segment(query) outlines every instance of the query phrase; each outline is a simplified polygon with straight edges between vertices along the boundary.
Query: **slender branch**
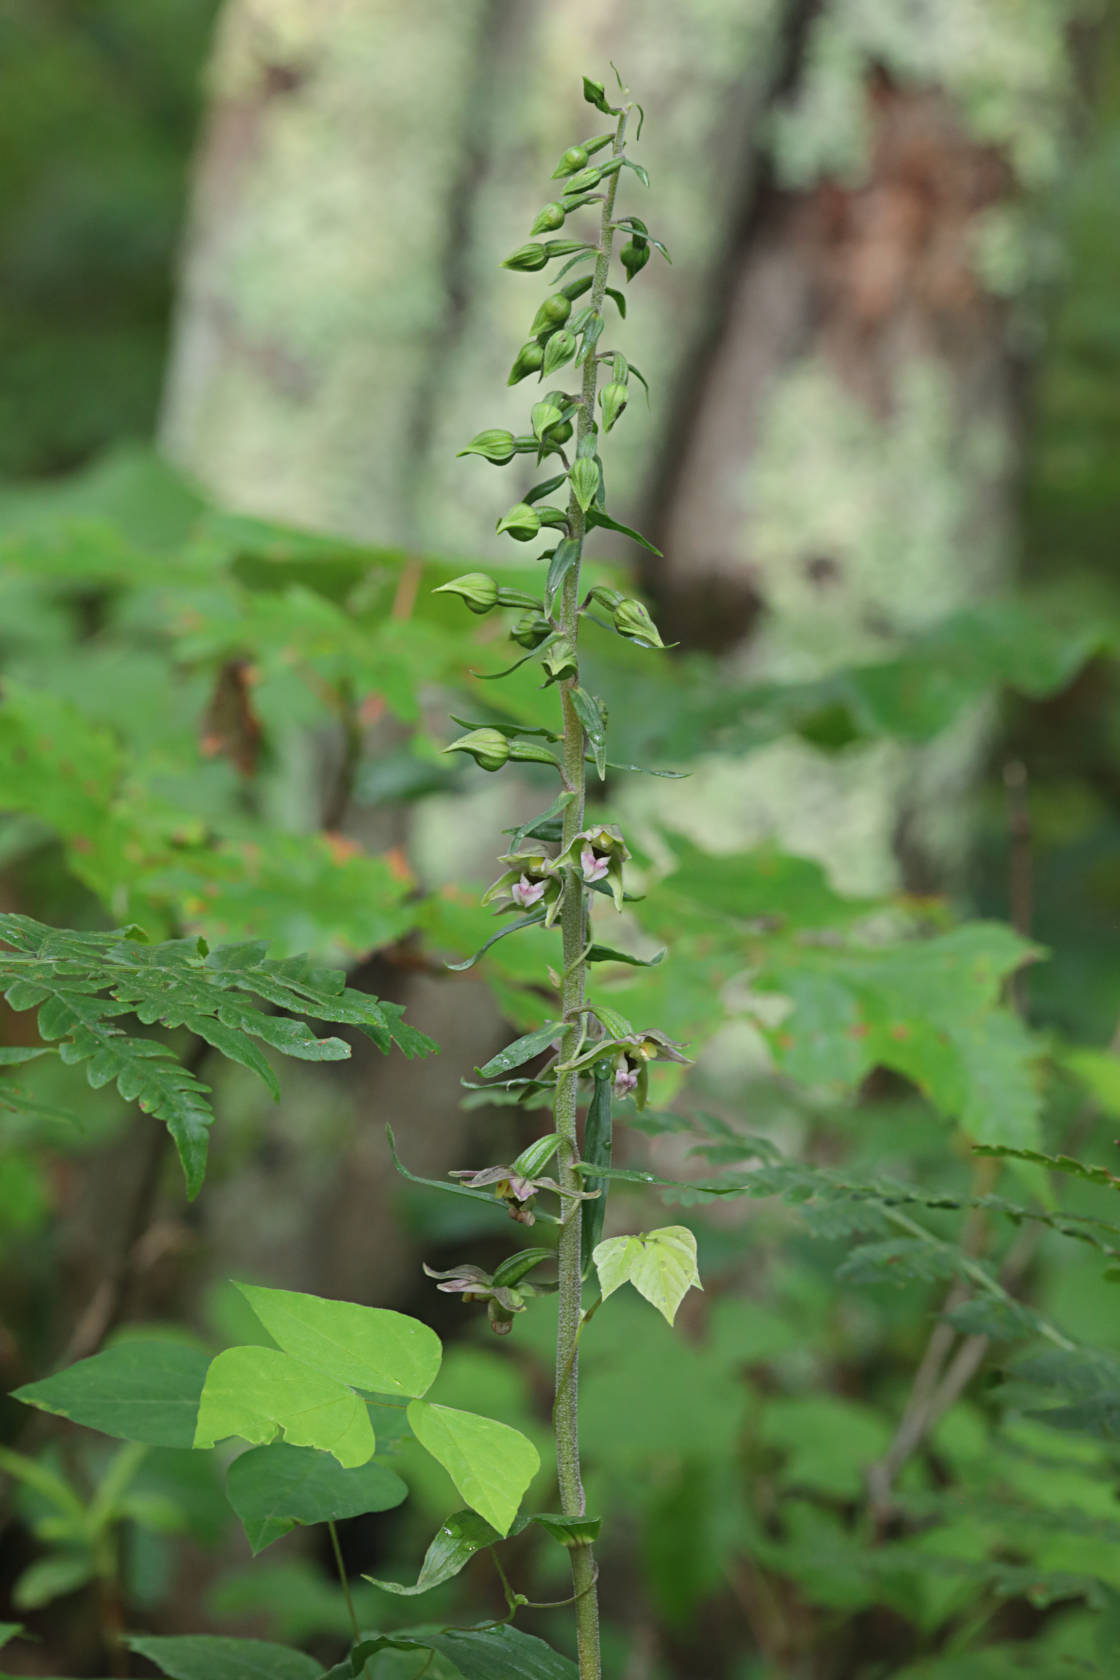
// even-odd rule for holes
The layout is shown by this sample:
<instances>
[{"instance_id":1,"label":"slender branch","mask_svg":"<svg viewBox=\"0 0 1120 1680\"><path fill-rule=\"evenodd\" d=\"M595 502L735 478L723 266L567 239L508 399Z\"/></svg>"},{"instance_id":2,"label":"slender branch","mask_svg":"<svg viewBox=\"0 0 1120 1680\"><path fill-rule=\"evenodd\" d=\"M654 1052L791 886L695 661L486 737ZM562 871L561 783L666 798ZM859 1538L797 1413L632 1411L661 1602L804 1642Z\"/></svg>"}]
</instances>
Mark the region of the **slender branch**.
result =
<instances>
[{"instance_id":1,"label":"slender branch","mask_svg":"<svg viewBox=\"0 0 1120 1680\"><path fill-rule=\"evenodd\" d=\"M566 1516L582 1515L586 1509L580 1469L578 1406L578 1341L582 1309L581 1204L575 1199L562 1226L558 1250L558 1313L554 1426L561 1507ZM563 959L562 1015L567 1028L564 1049L568 1052L580 1029L585 1006L588 891L580 879L577 889L566 892L561 914ZM564 811L562 846L569 846L583 827L586 794L585 737L571 694L578 677L560 684L563 723L562 770L566 789L574 795ZM599 1618L592 1547L584 1542L572 1548L571 1561L576 1614L580 1680L600 1680ZM555 1128L561 1139L558 1162L560 1184L569 1193L582 1189L574 1164L579 1157L577 1131L578 1071L560 1072L556 1084ZM602 312L613 242L613 211L620 169L610 176L604 197L590 302L593 313ZM578 651L580 580L579 558L561 587L559 630ZM585 355L575 448L593 433L598 374L597 357ZM587 519L573 491L568 508L569 533L582 551ZM624 106L613 142L613 157L623 152L628 107Z\"/></svg>"},{"instance_id":2,"label":"slender branch","mask_svg":"<svg viewBox=\"0 0 1120 1680\"><path fill-rule=\"evenodd\" d=\"M338 1574L345 1600L348 1615L355 1644L360 1643L361 1631L357 1618L342 1552L336 1523L332 1518L327 1524Z\"/></svg>"}]
</instances>

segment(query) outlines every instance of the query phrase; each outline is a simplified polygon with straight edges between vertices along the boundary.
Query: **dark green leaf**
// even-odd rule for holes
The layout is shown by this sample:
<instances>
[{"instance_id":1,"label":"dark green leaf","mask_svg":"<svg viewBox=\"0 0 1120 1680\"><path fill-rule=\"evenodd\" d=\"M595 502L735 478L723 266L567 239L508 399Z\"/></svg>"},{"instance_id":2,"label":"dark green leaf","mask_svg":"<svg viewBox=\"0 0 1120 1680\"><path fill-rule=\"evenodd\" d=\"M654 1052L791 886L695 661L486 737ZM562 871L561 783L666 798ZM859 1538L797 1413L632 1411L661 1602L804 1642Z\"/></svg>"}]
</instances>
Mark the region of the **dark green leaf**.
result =
<instances>
[{"instance_id":1,"label":"dark green leaf","mask_svg":"<svg viewBox=\"0 0 1120 1680\"><path fill-rule=\"evenodd\" d=\"M463 1510L446 1519L428 1547L416 1582L411 1586L367 1575L363 1577L382 1590L401 1596L411 1596L421 1594L455 1576L479 1550L496 1542L501 1537L493 1527L473 1511Z\"/></svg>"},{"instance_id":2,"label":"dark green leaf","mask_svg":"<svg viewBox=\"0 0 1120 1680\"><path fill-rule=\"evenodd\" d=\"M660 556L661 552L658 548L640 533L608 516L602 509L592 507L587 514L587 522L589 529L598 527L621 534L638 543L653 554Z\"/></svg>"},{"instance_id":3,"label":"dark green leaf","mask_svg":"<svg viewBox=\"0 0 1120 1680\"><path fill-rule=\"evenodd\" d=\"M604 1058L593 1065L593 1090L585 1122L583 1156L592 1167L610 1167L612 1154L612 1114L614 1063L612 1058ZM599 1193L596 1199L589 1202L583 1207L581 1225L581 1270L586 1275L592 1263L593 1252L602 1236L607 1200L607 1184L603 1178L588 1174L584 1176L584 1190Z\"/></svg>"},{"instance_id":4,"label":"dark green leaf","mask_svg":"<svg viewBox=\"0 0 1120 1680\"><path fill-rule=\"evenodd\" d=\"M468 970L495 944L507 936L530 926L539 925L544 919L546 912L542 909L505 925L485 942L471 957L463 961L446 965L449 971L460 972Z\"/></svg>"},{"instance_id":5,"label":"dark green leaf","mask_svg":"<svg viewBox=\"0 0 1120 1680\"><path fill-rule=\"evenodd\" d=\"M395 1472L375 1460L357 1468L345 1469L329 1454L313 1449L276 1443L250 1449L233 1462L227 1476L227 1495L244 1528L254 1555L296 1526L335 1521L393 1508L407 1498L407 1486Z\"/></svg>"},{"instance_id":6,"label":"dark green leaf","mask_svg":"<svg viewBox=\"0 0 1120 1680\"><path fill-rule=\"evenodd\" d=\"M660 965L666 954L666 948L662 948L651 958L643 959L602 944L592 944L587 953L586 960L591 963L614 962L636 967L654 967Z\"/></svg>"},{"instance_id":7,"label":"dark green leaf","mask_svg":"<svg viewBox=\"0 0 1120 1680\"><path fill-rule=\"evenodd\" d=\"M210 1361L207 1353L179 1341L129 1338L50 1377L15 1390L14 1398L116 1438L166 1447L192 1448L200 1399Z\"/></svg>"},{"instance_id":8,"label":"dark green leaf","mask_svg":"<svg viewBox=\"0 0 1120 1680\"><path fill-rule=\"evenodd\" d=\"M481 1078L496 1078L514 1070L552 1046L554 1040L565 1029L561 1021L547 1021L544 1025L512 1042L476 1070Z\"/></svg>"},{"instance_id":9,"label":"dark green leaf","mask_svg":"<svg viewBox=\"0 0 1120 1680\"><path fill-rule=\"evenodd\" d=\"M486 1625L475 1629L408 1629L362 1642L352 1650L348 1667L334 1671L340 1678L347 1673L360 1677L364 1663L383 1649L435 1651L453 1663L464 1680L578 1680L576 1665L540 1640L509 1625L495 1627ZM323 1680L335 1680L331 1674Z\"/></svg>"},{"instance_id":10,"label":"dark green leaf","mask_svg":"<svg viewBox=\"0 0 1120 1680\"><path fill-rule=\"evenodd\" d=\"M575 685L569 693L592 754L600 780L605 779L606 723L605 710L601 701L594 697L581 687Z\"/></svg>"},{"instance_id":11,"label":"dark green leaf","mask_svg":"<svg viewBox=\"0 0 1120 1680\"><path fill-rule=\"evenodd\" d=\"M568 574L578 563L581 551L581 544L570 538L564 538L557 547L550 562L546 582L546 595L550 605L560 590Z\"/></svg>"},{"instance_id":12,"label":"dark green leaf","mask_svg":"<svg viewBox=\"0 0 1120 1680\"><path fill-rule=\"evenodd\" d=\"M171 1680L321 1680L323 1672L320 1664L309 1656L282 1646L261 1641L208 1636L160 1637L145 1634L125 1636L129 1648L152 1662Z\"/></svg>"}]
</instances>

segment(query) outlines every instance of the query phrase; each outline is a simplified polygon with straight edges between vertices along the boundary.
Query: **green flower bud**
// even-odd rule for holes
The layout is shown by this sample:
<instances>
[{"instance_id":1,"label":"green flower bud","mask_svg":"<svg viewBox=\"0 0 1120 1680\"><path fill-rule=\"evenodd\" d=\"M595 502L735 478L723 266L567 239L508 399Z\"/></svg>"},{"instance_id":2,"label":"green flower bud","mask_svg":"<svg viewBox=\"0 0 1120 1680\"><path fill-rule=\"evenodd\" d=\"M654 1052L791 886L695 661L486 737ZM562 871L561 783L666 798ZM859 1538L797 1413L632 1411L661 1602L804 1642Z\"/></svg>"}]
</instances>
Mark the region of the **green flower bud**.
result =
<instances>
[{"instance_id":1,"label":"green flower bud","mask_svg":"<svg viewBox=\"0 0 1120 1680\"><path fill-rule=\"evenodd\" d=\"M481 728L470 731L442 750L446 752L465 752L470 754L482 769L492 772L502 768L510 756L510 744L500 731L490 728Z\"/></svg>"},{"instance_id":2,"label":"green flower bud","mask_svg":"<svg viewBox=\"0 0 1120 1680\"><path fill-rule=\"evenodd\" d=\"M613 617L614 626L619 634L643 646L661 648L665 645L648 611L641 602L632 598L624 598L614 606Z\"/></svg>"},{"instance_id":3,"label":"green flower bud","mask_svg":"<svg viewBox=\"0 0 1120 1680\"><path fill-rule=\"evenodd\" d=\"M507 464L516 452L514 435L505 429L490 429L479 433L458 455L478 454L495 464Z\"/></svg>"},{"instance_id":4,"label":"green flower bud","mask_svg":"<svg viewBox=\"0 0 1120 1680\"><path fill-rule=\"evenodd\" d=\"M599 492L600 478L600 469L597 461L591 458L582 457L574 463L569 476L573 492L580 508L586 513Z\"/></svg>"},{"instance_id":5,"label":"green flower bud","mask_svg":"<svg viewBox=\"0 0 1120 1680\"><path fill-rule=\"evenodd\" d=\"M539 243L527 243L520 247L502 262L501 267L521 272L533 272L545 267L549 260L549 253L546 246Z\"/></svg>"},{"instance_id":6,"label":"green flower bud","mask_svg":"<svg viewBox=\"0 0 1120 1680\"><path fill-rule=\"evenodd\" d=\"M556 425L561 421L562 411L547 399L533 405L531 412L531 422L534 435L541 441L545 432Z\"/></svg>"},{"instance_id":7,"label":"green flower bud","mask_svg":"<svg viewBox=\"0 0 1120 1680\"><path fill-rule=\"evenodd\" d=\"M552 201L544 206L538 214L530 230L531 235L558 229L564 224L566 213L560 202Z\"/></svg>"},{"instance_id":8,"label":"green flower bud","mask_svg":"<svg viewBox=\"0 0 1120 1680\"><path fill-rule=\"evenodd\" d=\"M507 383L512 386L531 373L540 371L544 358L544 347L533 339L522 346L513 364Z\"/></svg>"},{"instance_id":9,"label":"green flower bud","mask_svg":"<svg viewBox=\"0 0 1120 1680\"><path fill-rule=\"evenodd\" d=\"M596 165L582 169L568 180L564 190L566 195L579 194L592 189L598 184L601 178L601 171Z\"/></svg>"},{"instance_id":10,"label":"green flower bud","mask_svg":"<svg viewBox=\"0 0 1120 1680\"><path fill-rule=\"evenodd\" d=\"M529 504L523 502L513 506L498 522L496 528L498 533L507 532L517 541L528 541L537 535L540 529L541 522L538 510Z\"/></svg>"},{"instance_id":11,"label":"green flower bud","mask_svg":"<svg viewBox=\"0 0 1120 1680\"><path fill-rule=\"evenodd\" d=\"M609 432L628 402L629 396L628 386L618 381L612 381L602 388L599 399L603 412L605 430Z\"/></svg>"},{"instance_id":12,"label":"green flower bud","mask_svg":"<svg viewBox=\"0 0 1120 1680\"><path fill-rule=\"evenodd\" d=\"M435 589L433 593L450 593L459 597L471 612L479 615L486 614L499 603L499 587L492 577L481 573L472 573L463 575Z\"/></svg>"},{"instance_id":13,"label":"green flower bud","mask_svg":"<svg viewBox=\"0 0 1120 1680\"><path fill-rule=\"evenodd\" d=\"M511 638L523 648L533 650L546 640L551 632L552 627L548 619L538 614L530 613L525 615L515 623L510 632Z\"/></svg>"},{"instance_id":14,"label":"green flower bud","mask_svg":"<svg viewBox=\"0 0 1120 1680\"><path fill-rule=\"evenodd\" d=\"M570 439L573 433L573 427L571 421L563 421L548 428L546 436L541 440L550 443L563 445Z\"/></svg>"},{"instance_id":15,"label":"green flower bud","mask_svg":"<svg viewBox=\"0 0 1120 1680\"><path fill-rule=\"evenodd\" d=\"M541 366L543 374L548 375L571 360L575 354L577 343L575 335L566 329L560 329L551 335L543 349Z\"/></svg>"},{"instance_id":16,"label":"green flower bud","mask_svg":"<svg viewBox=\"0 0 1120 1680\"><path fill-rule=\"evenodd\" d=\"M636 235L620 249L620 260L627 274L627 279L631 281L649 261L650 253L648 242Z\"/></svg>"},{"instance_id":17,"label":"green flower bud","mask_svg":"<svg viewBox=\"0 0 1120 1680\"><path fill-rule=\"evenodd\" d=\"M583 146L575 145L565 151L552 175L551 179L557 179L573 175L587 164L589 155L587 151Z\"/></svg>"},{"instance_id":18,"label":"green flower bud","mask_svg":"<svg viewBox=\"0 0 1120 1680\"><path fill-rule=\"evenodd\" d=\"M571 312L571 297L564 297L563 292L554 292L551 297L546 297L532 319L531 333L555 333L557 326L562 326Z\"/></svg>"},{"instance_id":19,"label":"green flower bud","mask_svg":"<svg viewBox=\"0 0 1120 1680\"><path fill-rule=\"evenodd\" d=\"M564 637L558 637L543 657L541 664L548 675L549 683L575 677L578 673L578 663L575 650L570 640Z\"/></svg>"}]
</instances>

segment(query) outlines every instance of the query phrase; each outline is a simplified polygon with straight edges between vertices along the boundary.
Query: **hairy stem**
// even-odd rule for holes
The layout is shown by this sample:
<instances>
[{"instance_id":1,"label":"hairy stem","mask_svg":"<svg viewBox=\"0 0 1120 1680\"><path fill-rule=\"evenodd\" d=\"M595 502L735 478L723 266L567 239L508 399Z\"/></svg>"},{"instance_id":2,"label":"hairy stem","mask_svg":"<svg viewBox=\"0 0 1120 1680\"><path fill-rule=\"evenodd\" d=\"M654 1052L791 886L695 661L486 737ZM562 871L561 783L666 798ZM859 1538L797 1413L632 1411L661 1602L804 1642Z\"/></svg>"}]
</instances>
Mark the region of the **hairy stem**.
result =
<instances>
[{"instance_id":1,"label":"hairy stem","mask_svg":"<svg viewBox=\"0 0 1120 1680\"><path fill-rule=\"evenodd\" d=\"M561 1508L566 1515L583 1515L585 1505L580 1468L578 1406L578 1342L582 1305L580 1201L573 1196L560 1235L558 1251L558 1315L554 1427ZM562 1011L566 1026L565 1051L575 1042L585 1002L588 895L582 884L566 893L561 913L563 952ZM571 1548L580 1680L600 1680L599 1619L592 1547L585 1543ZM574 795L564 812L563 847L567 847L583 827L586 789L584 732L571 697L578 677L561 683L563 726L562 769L566 790ZM578 1073L566 1071L557 1078L554 1126L560 1137L559 1169L561 1188L573 1192L582 1188L573 1164L578 1158L577 1120ZM613 239L612 217L620 170L613 173L606 186L590 301L591 310L602 312ZM585 357L576 432L576 447L593 431L599 365L593 350ZM559 629L578 650L580 567L578 559L565 579L560 595ZM573 493L569 500L568 517L571 538L582 548L587 520ZM620 115L612 155L621 155L628 113Z\"/></svg>"}]
</instances>

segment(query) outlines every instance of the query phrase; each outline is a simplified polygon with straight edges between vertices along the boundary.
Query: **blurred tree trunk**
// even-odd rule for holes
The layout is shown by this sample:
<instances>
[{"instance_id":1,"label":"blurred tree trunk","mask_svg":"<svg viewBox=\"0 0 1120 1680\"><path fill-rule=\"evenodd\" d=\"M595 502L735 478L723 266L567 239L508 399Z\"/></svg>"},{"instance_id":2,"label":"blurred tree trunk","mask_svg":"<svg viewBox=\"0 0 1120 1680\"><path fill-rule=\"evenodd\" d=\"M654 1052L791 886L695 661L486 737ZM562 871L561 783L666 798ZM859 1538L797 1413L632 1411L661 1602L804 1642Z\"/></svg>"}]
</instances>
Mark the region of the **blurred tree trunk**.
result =
<instances>
[{"instance_id":1,"label":"blurred tree trunk","mask_svg":"<svg viewBox=\"0 0 1120 1680\"><path fill-rule=\"evenodd\" d=\"M1036 248L1030 206L1060 172L1074 100L1071 49L1076 0L951 0L908 8L883 0L706 0L683 9L667 0L456 0L270 0L227 0L215 47L163 425L165 447L233 506L374 539L472 553L495 516L495 479L454 452L479 427L521 421L525 397L503 383L535 293L494 259L521 242L559 150L602 121L578 97L581 71L603 76L613 58L651 114L640 152L654 179L649 220L673 250L674 266L653 262L635 286L639 360L655 391L652 417L633 404L612 459L612 489L660 538L668 559L648 576L674 638L720 651L740 673L808 675L891 650L898 638L1006 581L1013 568L1015 487ZM965 839L957 801L976 765L983 725L975 719L922 755L882 743L831 762L786 742L745 762L711 763L690 783L689 819L730 847L773 832L795 850L825 858L852 889L943 878ZM381 1191L361 1174L349 1183L350 1207ZM429 1015L433 1030L457 1056L454 1027ZM442 1097L437 1150L453 1147ZM655 803L668 797L655 787L627 797Z\"/></svg>"}]
</instances>

